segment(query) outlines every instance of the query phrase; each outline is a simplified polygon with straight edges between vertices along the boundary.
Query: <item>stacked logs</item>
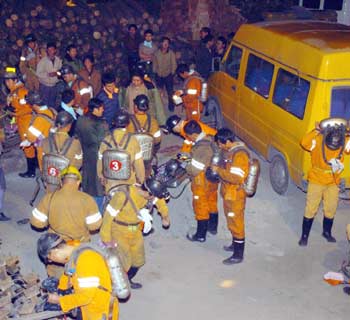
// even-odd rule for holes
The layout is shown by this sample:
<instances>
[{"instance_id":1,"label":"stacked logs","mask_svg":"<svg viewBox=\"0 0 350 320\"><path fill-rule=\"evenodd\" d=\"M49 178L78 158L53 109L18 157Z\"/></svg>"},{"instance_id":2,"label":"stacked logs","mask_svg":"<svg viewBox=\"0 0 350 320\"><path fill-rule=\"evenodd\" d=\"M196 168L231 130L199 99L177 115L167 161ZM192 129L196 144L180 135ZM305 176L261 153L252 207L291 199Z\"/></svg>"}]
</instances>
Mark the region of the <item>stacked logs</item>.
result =
<instances>
[{"instance_id":1,"label":"stacked logs","mask_svg":"<svg viewBox=\"0 0 350 320\"><path fill-rule=\"evenodd\" d=\"M22 315L26 315L35 313L35 308L38 303L40 303L40 285L38 276L34 274L30 274L23 276L20 272L19 260L18 257L0 257L0 320L18 317Z\"/></svg>"}]
</instances>

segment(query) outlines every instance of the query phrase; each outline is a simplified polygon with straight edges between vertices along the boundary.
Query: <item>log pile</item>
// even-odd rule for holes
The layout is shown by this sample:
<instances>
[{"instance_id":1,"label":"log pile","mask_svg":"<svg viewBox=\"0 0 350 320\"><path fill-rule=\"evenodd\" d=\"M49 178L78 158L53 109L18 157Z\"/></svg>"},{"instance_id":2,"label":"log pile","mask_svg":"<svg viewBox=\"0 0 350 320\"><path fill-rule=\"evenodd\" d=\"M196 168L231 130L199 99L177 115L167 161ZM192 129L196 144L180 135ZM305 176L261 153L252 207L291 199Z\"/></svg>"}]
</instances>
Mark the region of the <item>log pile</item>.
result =
<instances>
[{"instance_id":1,"label":"log pile","mask_svg":"<svg viewBox=\"0 0 350 320\"><path fill-rule=\"evenodd\" d=\"M38 276L34 274L30 274L23 276L20 272L19 260L18 257L0 257L0 320L8 319L30 314L35 313L35 308L38 303L40 303L40 285Z\"/></svg>"}]
</instances>

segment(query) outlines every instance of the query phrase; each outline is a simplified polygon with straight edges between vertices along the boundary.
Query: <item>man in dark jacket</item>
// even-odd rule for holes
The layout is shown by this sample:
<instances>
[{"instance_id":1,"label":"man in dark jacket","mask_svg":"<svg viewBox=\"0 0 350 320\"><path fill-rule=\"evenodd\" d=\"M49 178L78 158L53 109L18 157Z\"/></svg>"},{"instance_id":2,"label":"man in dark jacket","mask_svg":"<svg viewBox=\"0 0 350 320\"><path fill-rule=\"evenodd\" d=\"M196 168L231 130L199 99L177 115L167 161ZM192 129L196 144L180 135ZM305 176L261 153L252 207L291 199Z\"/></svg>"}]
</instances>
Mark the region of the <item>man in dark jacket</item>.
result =
<instances>
[{"instance_id":1,"label":"man in dark jacket","mask_svg":"<svg viewBox=\"0 0 350 320\"><path fill-rule=\"evenodd\" d=\"M214 39L212 35L207 35L202 41L204 45L201 45L198 50L196 57L196 69L200 74L203 78L207 79L209 76L212 66L212 47L214 43Z\"/></svg>"},{"instance_id":2,"label":"man in dark jacket","mask_svg":"<svg viewBox=\"0 0 350 320\"><path fill-rule=\"evenodd\" d=\"M94 98L88 102L88 113L78 119L76 127L76 134L80 141L84 155L82 169L83 173L82 178L82 185L83 191L94 197L101 211L103 202L103 195L104 195L102 186L97 176L97 169L96 169L98 157L98 152L100 144L109 131L107 122L103 119L104 107L103 103L100 99Z\"/></svg>"}]
</instances>

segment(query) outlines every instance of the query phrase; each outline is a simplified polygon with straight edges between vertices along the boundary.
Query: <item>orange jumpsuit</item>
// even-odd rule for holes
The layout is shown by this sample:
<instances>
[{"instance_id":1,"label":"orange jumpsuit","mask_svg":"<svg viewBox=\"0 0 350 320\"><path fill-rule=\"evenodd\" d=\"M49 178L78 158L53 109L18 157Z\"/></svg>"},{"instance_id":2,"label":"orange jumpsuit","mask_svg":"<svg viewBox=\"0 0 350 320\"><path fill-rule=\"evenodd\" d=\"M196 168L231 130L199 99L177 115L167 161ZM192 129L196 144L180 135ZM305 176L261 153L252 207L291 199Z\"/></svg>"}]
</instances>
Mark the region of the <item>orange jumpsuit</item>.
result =
<instances>
[{"instance_id":1,"label":"orange jumpsuit","mask_svg":"<svg viewBox=\"0 0 350 320\"><path fill-rule=\"evenodd\" d=\"M7 100L9 105L13 106L15 109L15 116L18 127L18 132L20 136L21 141L26 140L26 135L31 122L32 114L32 110L29 104L25 101L25 97L28 93L28 91L20 81L14 90L9 93ZM33 145L23 148L24 153L27 158L35 158L35 149Z\"/></svg>"},{"instance_id":2,"label":"orange jumpsuit","mask_svg":"<svg viewBox=\"0 0 350 320\"><path fill-rule=\"evenodd\" d=\"M85 112L87 112L89 99L90 100L93 96L93 92L92 87L87 84L84 80L80 79L76 79L73 83L71 87L75 94L74 103L73 105L81 109Z\"/></svg>"},{"instance_id":3,"label":"orange jumpsuit","mask_svg":"<svg viewBox=\"0 0 350 320\"><path fill-rule=\"evenodd\" d=\"M241 149L237 149L237 147L242 147L242 142L237 142L228 152L226 156L224 168L219 167L217 171L222 181L221 186L221 194L224 204L224 211L227 221L227 225L234 239L244 241L245 235L244 210L245 210L246 194L242 186L248 174L249 168L249 154Z\"/></svg>"},{"instance_id":4,"label":"orange jumpsuit","mask_svg":"<svg viewBox=\"0 0 350 320\"><path fill-rule=\"evenodd\" d=\"M83 320L95 320L106 319L117 320L119 316L118 300L111 295L112 286L111 285L111 278L109 270L104 258L102 255L91 249L86 249L80 253L76 261L73 275L69 277L66 274L61 276L59 285L59 289L66 290L70 287L73 287L74 293L59 297L59 303L63 312L67 312L77 307L81 307L82 317ZM109 318L110 305L112 302L112 316Z\"/></svg>"},{"instance_id":5,"label":"orange jumpsuit","mask_svg":"<svg viewBox=\"0 0 350 320\"><path fill-rule=\"evenodd\" d=\"M185 80L184 87L184 92L183 101L185 109L186 115L186 120L193 120L200 121L200 115L203 110L203 105L200 99L201 92L202 88L202 80L198 74L194 72ZM193 90L193 92L189 92L188 90Z\"/></svg>"},{"instance_id":6,"label":"orange jumpsuit","mask_svg":"<svg viewBox=\"0 0 350 320\"><path fill-rule=\"evenodd\" d=\"M312 166L308 173L308 184L306 208L304 216L309 219L314 217L317 213L321 200L323 200L324 217L332 219L335 215L338 203L340 176L341 173L333 173L331 165L324 161L322 149L323 135L316 130L314 130L304 136L301 142L302 147L311 153L311 162ZM337 159L338 157L340 162L344 163L344 154L350 154L350 141L347 136L345 143L345 147L343 153L341 153L341 149L336 150L332 150L325 146L325 156L328 161L333 158Z\"/></svg>"},{"instance_id":7,"label":"orange jumpsuit","mask_svg":"<svg viewBox=\"0 0 350 320\"><path fill-rule=\"evenodd\" d=\"M192 176L191 188L192 192L192 202L196 220L209 220L209 214L218 212L217 209L217 184L208 181L205 176L205 170L210 164L213 153L211 145L213 142L213 137L209 136L205 136L197 142L196 142L191 151L191 163L186 168L187 172Z\"/></svg>"},{"instance_id":8,"label":"orange jumpsuit","mask_svg":"<svg viewBox=\"0 0 350 320\"><path fill-rule=\"evenodd\" d=\"M44 110L40 110L37 114L33 115L30 126L27 132L27 140L36 146L37 150L37 156L40 169L41 171L42 157L42 140L48 137L50 130L54 125L55 118L56 114L56 111L50 108Z\"/></svg>"}]
</instances>

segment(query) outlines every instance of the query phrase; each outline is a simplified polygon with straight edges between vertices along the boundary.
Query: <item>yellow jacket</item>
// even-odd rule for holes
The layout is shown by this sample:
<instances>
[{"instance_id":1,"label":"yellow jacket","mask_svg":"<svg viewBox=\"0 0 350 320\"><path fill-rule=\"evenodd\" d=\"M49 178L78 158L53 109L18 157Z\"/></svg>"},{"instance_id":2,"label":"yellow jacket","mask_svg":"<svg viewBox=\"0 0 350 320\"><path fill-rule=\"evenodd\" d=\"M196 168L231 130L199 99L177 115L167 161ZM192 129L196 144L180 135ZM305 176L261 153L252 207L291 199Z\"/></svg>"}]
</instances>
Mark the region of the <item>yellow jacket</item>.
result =
<instances>
[{"instance_id":1,"label":"yellow jacket","mask_svg":"<svg viewBox=\"0 0 350 320\"><path fill-rule=\"evenodd\" d=\"M85 249L78 257L75 266L75 271L70 278L66 275L63 275L60 280L59 289L64 290L69 289L69 282L71 287L73 287L74 293L60 297L59 300L62 311L67 312L77 307L81 308L83 320L101 320L104 314L108 320L109 309L111 298L111 290L112 290L110 274L108 267L103 257L98 253L93 250ZM112 320L117 320L119 315L118 300L113 298L113 313Z\"/></svg>"}]
</instances>

